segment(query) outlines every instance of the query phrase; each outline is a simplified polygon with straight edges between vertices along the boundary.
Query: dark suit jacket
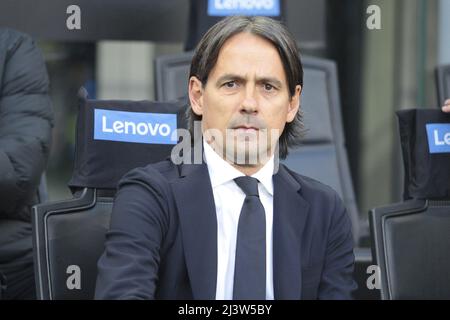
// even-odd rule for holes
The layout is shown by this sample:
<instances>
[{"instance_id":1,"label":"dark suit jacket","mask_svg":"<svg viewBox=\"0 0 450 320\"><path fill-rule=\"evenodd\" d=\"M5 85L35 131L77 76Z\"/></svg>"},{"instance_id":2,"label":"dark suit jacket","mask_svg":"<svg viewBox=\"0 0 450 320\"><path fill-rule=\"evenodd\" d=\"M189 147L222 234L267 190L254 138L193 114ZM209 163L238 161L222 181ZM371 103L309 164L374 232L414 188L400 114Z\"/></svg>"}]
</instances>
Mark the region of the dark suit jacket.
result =
<instances>
[{"instance_id":1,"label":"dark suit jacket","mask_svg":"<svg viewBox=\"0 0 450 320\"><path fill-rule=\"evenodd\" d=\"M120 182L111 219L111 228L107 235L105 251L98 263L99 270L96 288L96 299L215 299L217 270L217 224L213 193L206 164L198 165L175 165L168 160L131 171ZM332 189L312 179L299 175L280 165L278 173L273 176L274 188L273 225L273 275L275 299L349 299L355 284L352 277L354 262L351 222L340 199Z\"/></svg>"}]
</instances>

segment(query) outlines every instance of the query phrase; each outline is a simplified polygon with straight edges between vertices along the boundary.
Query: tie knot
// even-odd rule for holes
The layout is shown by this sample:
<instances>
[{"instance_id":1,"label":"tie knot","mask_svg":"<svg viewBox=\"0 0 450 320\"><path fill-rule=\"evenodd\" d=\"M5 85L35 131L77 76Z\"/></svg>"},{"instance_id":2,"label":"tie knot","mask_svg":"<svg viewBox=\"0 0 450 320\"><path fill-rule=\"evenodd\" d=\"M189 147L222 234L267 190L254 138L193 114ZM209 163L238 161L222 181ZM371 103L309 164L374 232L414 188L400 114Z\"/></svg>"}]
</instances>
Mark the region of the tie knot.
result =
<instances>
[{"instance_id":1,"label":"tie knot","mask_svg":"<svg viewBox=\"0 0 450 320\"><path fill-rule=\"evenodd\" d=\"M247 196L259 196L258 189L258 183L259 181L255 178L248 176L243 176L234 179L235 183L239 186L246 195Z\"/></svg>"}]
</instances>

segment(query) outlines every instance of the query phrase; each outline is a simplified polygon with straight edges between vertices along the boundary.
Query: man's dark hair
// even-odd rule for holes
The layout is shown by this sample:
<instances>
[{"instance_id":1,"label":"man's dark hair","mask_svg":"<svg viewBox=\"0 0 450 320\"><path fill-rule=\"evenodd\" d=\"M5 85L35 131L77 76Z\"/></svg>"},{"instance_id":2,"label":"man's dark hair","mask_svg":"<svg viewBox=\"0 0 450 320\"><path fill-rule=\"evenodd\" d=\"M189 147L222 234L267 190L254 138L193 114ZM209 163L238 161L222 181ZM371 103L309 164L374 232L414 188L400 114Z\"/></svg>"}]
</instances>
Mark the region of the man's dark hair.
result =
<instances>
[{"instance_id":1,"label":"man's dark hair","mask_svg":"<svg viewBox=\"0 0 450 320\"><path fill-rule=\"evenodd\" d=\"M220 50L226 41L233 36L242 32L247 32L261 37L271 42L278 51L281 59L288 83L289 95L291 99L294 94L296 85L301 85L303 89L303 70L297 46L294 38L286 28L279 22L266 17L254 17L232 16L222 20L210 28L200 41L196 48L191 64L189 78L195 75L205 87L210 73L217 61ZM282 159L286 158L288 153L288 149L298 145L303 132L302 114L299 109L294 119L291 123L287 123L279 139L279 154ZM195 121L200 121L202 117L194 113L190 106L187 111L188 125L192 135Z\"/></svg>"}]
</instances>

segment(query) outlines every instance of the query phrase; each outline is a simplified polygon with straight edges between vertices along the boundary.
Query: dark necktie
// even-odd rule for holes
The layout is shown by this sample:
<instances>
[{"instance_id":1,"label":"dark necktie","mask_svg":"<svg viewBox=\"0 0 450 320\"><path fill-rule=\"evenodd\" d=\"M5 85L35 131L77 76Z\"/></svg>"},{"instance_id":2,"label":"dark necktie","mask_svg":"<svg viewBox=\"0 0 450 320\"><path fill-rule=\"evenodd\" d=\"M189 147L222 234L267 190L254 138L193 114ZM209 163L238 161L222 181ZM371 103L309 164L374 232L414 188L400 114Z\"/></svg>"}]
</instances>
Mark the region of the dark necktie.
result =
<instances>
[{"instance_id":1,"label":"dark necktie","mask_svg":"<svg viewBox=\"0 0 450 320\"><path fill-rule=\"evenodd\" d=\"M265 300L266 296L266 242L265 211L258 194L258 179L247 176L235 178L234 180L246 195L241 211L238 225L236 250L233 295L233 299L238 300L245 300L249 299L256 300Z\"/></svg>"}]
</instances>

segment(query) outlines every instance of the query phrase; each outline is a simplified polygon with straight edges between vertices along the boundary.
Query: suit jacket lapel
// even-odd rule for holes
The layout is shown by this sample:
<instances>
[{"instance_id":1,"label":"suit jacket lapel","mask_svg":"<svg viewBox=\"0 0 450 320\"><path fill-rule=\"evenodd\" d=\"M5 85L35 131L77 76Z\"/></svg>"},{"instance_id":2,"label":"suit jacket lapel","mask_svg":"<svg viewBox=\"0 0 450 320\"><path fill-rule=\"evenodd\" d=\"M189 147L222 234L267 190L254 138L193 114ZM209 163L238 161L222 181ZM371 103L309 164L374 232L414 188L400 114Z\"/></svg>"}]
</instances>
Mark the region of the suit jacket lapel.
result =
<instances>
[{"instance_id":1,"label":"suit jacket lapel","mask_svg":"<svg viewBox=\"0 0 450 320\"><path fill-rule=\"evenodd\" d=\"M205 163L198 165L181 165L181 177L175 180L172 184L175 199L178 210L183 241L183 247L189 276L194 299L215 299L217 275L217 221L213 194L207 167Z\"/></svg>"},{"instance_id":2,"label":"suit jacket lapel","mask_svg":"<svg viewBox=\"0 0 450 320\"><path fill-rule=\"evenodd\" d=\"M274 187L273 232L273 263L274 293L275 299L301 299L301 243L302 235L309 208L309 203L299 193L301 186L286 169L283 165L280 165L278 173L273 177Z\"/></svg>"}]
</instances>

